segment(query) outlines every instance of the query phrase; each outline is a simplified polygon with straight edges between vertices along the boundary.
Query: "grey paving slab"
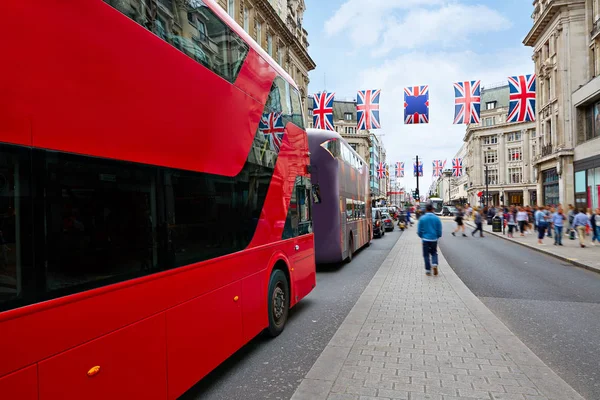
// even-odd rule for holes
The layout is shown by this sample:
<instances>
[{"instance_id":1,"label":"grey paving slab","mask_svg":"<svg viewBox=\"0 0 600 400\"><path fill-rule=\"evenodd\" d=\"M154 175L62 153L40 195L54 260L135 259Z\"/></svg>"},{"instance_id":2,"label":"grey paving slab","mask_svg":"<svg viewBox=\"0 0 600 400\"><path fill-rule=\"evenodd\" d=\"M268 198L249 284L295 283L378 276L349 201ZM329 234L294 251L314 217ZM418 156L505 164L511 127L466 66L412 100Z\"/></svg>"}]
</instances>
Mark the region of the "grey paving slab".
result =
<instances>
[{"instance_id":1,"label":"grey paving slab","mask_svg":"<svg viewBox=\"0 0 600 400\"><path fill-rule=\"evenodd\" d=\"M584 399L548 367L507 328L460 280L440 253L440 276L428 277L424 273L420 242L413 229L402 236L381 266L360 298L292 397L293 400L314 399L498 399L580 400Z\"/></svg>"}]
</instances>

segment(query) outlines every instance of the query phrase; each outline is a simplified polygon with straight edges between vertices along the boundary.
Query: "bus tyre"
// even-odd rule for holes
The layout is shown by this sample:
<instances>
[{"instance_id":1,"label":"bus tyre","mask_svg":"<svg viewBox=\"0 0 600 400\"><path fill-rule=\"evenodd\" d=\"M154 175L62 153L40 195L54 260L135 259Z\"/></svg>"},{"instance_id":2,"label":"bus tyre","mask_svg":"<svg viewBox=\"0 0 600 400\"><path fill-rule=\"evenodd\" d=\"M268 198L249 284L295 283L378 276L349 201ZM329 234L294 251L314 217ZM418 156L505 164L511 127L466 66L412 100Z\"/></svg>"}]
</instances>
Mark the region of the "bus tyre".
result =
<instances>
[{"instance_id":1,"label":"bus tyre","mask_svg":"<svg viewBox=\"0 0 600 400\"><path fill-rule=\"evenodd\" d=\"M269 336L274 337L278 336L284 329L289 313L290 295L289 284L285 274L283 271L277 269L272 272L269 283L268 290L268 309L269 325L267 329Z\"/></svg>"},{"instance_id":2,"label":"bus tyre","mask_svg":"<svg viewBox=\"0 0 600 400\"><path fill-rule=\"evenodd\" d=\"M346 260L347 263L349 263L352 261L354 249L353 241L353 237L351 236L350 236L348 244L348 256Z\"/></svg>"}]
</instances>

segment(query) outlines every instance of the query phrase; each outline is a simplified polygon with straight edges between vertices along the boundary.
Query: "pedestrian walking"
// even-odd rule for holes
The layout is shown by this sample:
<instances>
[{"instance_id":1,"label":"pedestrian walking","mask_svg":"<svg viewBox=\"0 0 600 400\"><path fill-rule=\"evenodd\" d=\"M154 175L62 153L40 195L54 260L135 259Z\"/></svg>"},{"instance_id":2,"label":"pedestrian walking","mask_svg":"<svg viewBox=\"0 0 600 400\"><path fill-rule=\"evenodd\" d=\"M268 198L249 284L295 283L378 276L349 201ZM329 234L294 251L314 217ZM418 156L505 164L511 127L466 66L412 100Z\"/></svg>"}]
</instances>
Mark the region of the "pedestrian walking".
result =
<instances>
[{"instance_id":1,"label":"pedestrian walking","mask_svg":"<svg viewBox=\"0 0 600 400\"><path fill-rule=\"evenodd\" d=\"M456 228L452 233L453 236L456 236L456 233L462 230L462 236L464 237L468 237L465 233L465 228L463 218L464 220L464 215L462 210L463 209L459 207L456 214L455 219L456 224L457 222L457 226Z\"/></svg>"},{"instance_id":2,"label":"pedestrian walking","mask_svg":"<svg viewBox=\"0 0 600 400\"><path fill-rule=\"evenodd\" d=\"M574 231L573 223L575 215L575 210L572 204L569 204L568 207L569 210L567 214L569 226L569 235L571 231Z\"/></svg>"},{"instance_id":3,"label":"pedestrian walking","mask_svg":"<svg viewBox=\"0 0 600 400\"><path fill-rule=\"evenodd\" d=\"M425 265L426 275L431 276L431 270L433 267L433 275L438 275L438 264L437 243L438 239L442 237L442 226L440 218L433 213L433 205L429 203L426 205L425 214L418 219L417 233L422 241L423 254Z\"/></svg>"},{"instance_id":4,"label":"pedestrian walking","mask_svg":"<svg viewBox=\"0 0 600 400\"><path fill-rule=\"evenodd\" d=\"M592 240L591 245L594 246L594 242L597 241L600 245L600 208L597 208L590 218L590 222L592 234Z\"/></svg>"},{"instance_id":5,"label":"pedestrian walking","mask_svg":"<svg viewBox=\"0 0 600 400\"><path fill-rule=\"evenodd\" d=\"M480 212L478 208L475 208L473 212L474 212L474 219L476 227L476 229L471 233L473 237L478 230L480 233L480 237L484 237L482 227L482 218L483 220L482 212Z\"/></svg>"},{"instance_id":6,"label":"pedestrian walking","mask_svg":"<svg viewBox=\"0 0 600 400\"><path fill-rule=\"evenodd\" d=\"M554 245L562 246L562 238L563 228L566 218L563 212L562 207L559 207L557 211L552 214L552 225L554 228L555 233L554 234Z\"/></svg>"},{"instance_id":7,"label":"pedestrian walking","mask_svg":"<svg viewBox=\"0 0 600 400\"><path fill-rule=\"evenodd\" d=\"M528 217L527 213L523 207L519 207L519 209L517 213L516 218L519 227L520 235L520 236L524 236L525 234L525 230L528 219Z\"/></svg>"},{"instance_id":8,"label":"pedestrian walking","mask_svg":"<svg viewBox=\"0 0 600 400\"><path fill-rule=\"evenodd\" d=\"M535 222L538 232L538 244L543 246L543 238L544 238L547 225L545 210L544 206L539 206L534 214Z\"/></svg>"},{"instance_id":9,"label":"pedestrian walking","mask_svg":"<svg viewBox=\"0 0 600 400\"><path fill-rule=\"evenodd\" d=\"M546 207L545 211L544 211L547 224L547 230L546 228L547 237L552 238L552 230L553 232L552 216L555 212L555 210L553 206L549 206L551 207Z\"/></svg>"},{"instance_id":10,"label":"pedestrian walking","mask_svg":"<svg viewBox=\"0 0 600 400\"><path fill-rule=\"evenodd\" d=\"M515 208L511 206L511 208L507 213L506 217L508 229L508 237L510 238L514 238L513 232L515 231L517 227L516 212Z\"/></svg>"},{"instance_id":11,"label":"pedestrian walking","mask_svg":"<svg viewBox=\"0 0 600 400\"><path fill-rule=\"evenodd\" d=\"M579 210L575 210L575 214L573 222L573 228L576 229L579 239L581 248L585 248L585 237L586 227L590 225L590 222L586 214L583 209Z\"/></svg>"}]
</instances>

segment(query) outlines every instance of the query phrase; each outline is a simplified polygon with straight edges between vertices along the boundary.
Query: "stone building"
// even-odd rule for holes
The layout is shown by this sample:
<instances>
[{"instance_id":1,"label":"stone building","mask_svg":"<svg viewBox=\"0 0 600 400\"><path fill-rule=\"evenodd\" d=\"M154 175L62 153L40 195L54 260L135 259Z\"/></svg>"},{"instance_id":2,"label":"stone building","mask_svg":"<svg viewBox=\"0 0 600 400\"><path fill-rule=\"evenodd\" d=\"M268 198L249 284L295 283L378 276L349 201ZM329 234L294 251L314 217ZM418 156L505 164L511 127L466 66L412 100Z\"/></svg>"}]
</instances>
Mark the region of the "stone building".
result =
<instances>
[{"instance_id":1,"label":"stone building","mask_svg":"<svg viewBox=\"0 0 600 400\"><path fill-rule=\"evenodd\" d=\"M587 56L587 61L583 67L585 73L584 82L580 85L573 88L572 102L575 109L575 133L574 138L575 142L574 157L574 195L576 204L580 207L596 208L600 206L600 0L586 0L585 5L585 34L583 38L586 44Z\"/></svg>"},{"instance_id":2,"label":"stone building","mask_svg":"<svg viewBox=\"0 0 600 400\"><path fill-rule=\"evenodd\" d=\"M534 11L532 15L533 26L522 43L533 48L533 57L537 79L536 129L539 134L538 143L538 150L533 159L534 167L534 177L539 195L537 200L539 204L574 203L574 172L573 165L577 135L577 122L583 123L588 100L580 100L581 113L577 114L573 100L573 92L588 82L592 63L590 55L595 52L594 41L590 35L591 25L586 23L586 5L598 1L574 0L534 0ZM580 157L587 158L586 152L580 152ZM580 140L585 141L585 133Z\"/></svg>"},{"instance_id":3,"label":"stone building","mask_svg":"<svg viewBox=\"0 0 600 400\"><path fill-rule=\"evenodd\" d=\"M487 86L481 90L481 124L468 124L464 140L466 147L463 165L464 171L468 176L468 185L467 192L468 202L474 205L485 203L483 197L477 195L486 191L486 174L489 190L489 203L494 205L507 204L524 205L535 204L537 197L536 191L537 187L532 160L537 155L538 141L536 135L535 122L513 123L506 123L509 103L509 89L508 84Z\"/></svg>"},{"instance_id":4,"label":"stone building","mask_svg":"<svg viewBox=\"0 0 600 400\"><path fill-rule=\"evenodd\" d=\"M239 25L255 39L267 53L287 71L297 84L304 103L304 114L308 123L308 105L306 99L308 95L309 72L317 66L308 53L308 33L303 27L303 16L306 8L304 0L216 0ZM174 0L178 1L193 1L191 0Z\"/></svg>"}]
</instances>

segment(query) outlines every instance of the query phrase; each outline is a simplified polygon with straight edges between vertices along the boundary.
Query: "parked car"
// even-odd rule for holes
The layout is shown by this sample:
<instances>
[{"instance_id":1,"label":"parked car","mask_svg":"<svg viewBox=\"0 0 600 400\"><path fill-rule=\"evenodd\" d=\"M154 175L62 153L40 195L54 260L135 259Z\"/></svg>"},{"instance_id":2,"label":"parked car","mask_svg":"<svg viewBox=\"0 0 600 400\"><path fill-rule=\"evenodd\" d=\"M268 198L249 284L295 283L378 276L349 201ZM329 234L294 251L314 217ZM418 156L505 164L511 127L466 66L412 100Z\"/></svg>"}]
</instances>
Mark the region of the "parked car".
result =
<instances>
[{"instance_id":1,"label":"parked car","mask_svg":"<svg viewBox=\"0 0 600 400\"><path fill-rule=\"evenodd\" d=\"M455 207L451 206L443 206L441 211L438 213L436 213L437 215L442 216L455 216L458 211Z\"/></svg>"},{"instance_id":2,"label":"parked car","mask_svg":"<svg viewBox=\"0 0 600 400\"><path fill-rule=\"evenodd\" d=\"M394 230L394 226L393 219L388 213L382 213L382 216L384 228L386 232L388 231L392 231Z\"/></svg>"},{"instance_id":3,"label":"parked car","mask_svg":"<svg viewBox=\"0 0 600 400\"><path fill-rule=\"evenodd\" d=\"M374 237L383 237L385 233L385 229L383 223L382 212L377 209L373 209L372 212L372 219L373 223L372 224Z\"/></svg>"}]
</instances>

